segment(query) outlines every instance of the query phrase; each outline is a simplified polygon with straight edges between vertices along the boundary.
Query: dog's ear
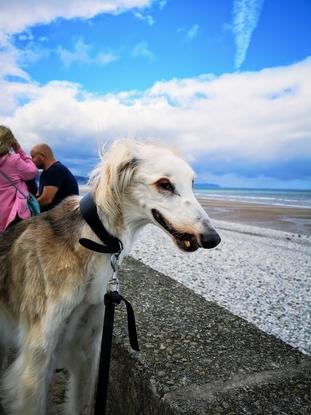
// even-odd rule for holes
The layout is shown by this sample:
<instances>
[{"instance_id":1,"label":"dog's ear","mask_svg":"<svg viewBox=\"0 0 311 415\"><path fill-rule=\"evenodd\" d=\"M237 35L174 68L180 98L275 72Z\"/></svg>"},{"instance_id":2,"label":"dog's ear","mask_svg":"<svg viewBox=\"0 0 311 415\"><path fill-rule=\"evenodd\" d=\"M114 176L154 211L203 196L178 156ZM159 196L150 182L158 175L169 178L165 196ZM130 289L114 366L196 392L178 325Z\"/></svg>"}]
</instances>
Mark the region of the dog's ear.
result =
<instances>
[{"instance_id":1,"label":"dog's ear","mask_svg":"<svg viewBox=\"0 0 311 415\"><path fill-rule=\"evenodd\" d=\"M134 141L126 140L117 140L112 146L109 151L102 156L102 161L92 174L90 184L93 186L95 198L97 205L104 211L105 211L111 220L119 220L122 210L122 203L123 197L133 180L136 169L139 164L139 160L136 156L137 152L136 144Z\"/></svg>"},{"instance_id":2,"label":"dog's ear","mask_svg":"<svg viewBox=\"0 0 311 415\"><path fill-rule=\"evenodd\" d=\"M129 160L125 161L119 165L118 171L119 183L118 182L120 192L124 192L125 189L130 185L139 162L138 158L133 157Z\"/></svg>"}]
</instances>

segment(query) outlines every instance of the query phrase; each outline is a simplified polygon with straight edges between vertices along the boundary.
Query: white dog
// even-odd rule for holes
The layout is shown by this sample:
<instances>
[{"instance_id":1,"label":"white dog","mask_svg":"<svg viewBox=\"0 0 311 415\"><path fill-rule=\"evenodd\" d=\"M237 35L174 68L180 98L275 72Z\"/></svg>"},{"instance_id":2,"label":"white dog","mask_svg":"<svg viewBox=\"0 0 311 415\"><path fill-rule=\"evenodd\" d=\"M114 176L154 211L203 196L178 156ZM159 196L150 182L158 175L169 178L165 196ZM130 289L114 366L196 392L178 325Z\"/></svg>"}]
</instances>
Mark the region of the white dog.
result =
<instances>
[{"instance_id":1,"label":"white dog","mask_svg":"<svg viewBox=\"0 0 311 415\"><path fill-rule=\"evenodd\" d=\"M70 197L52 210L17 224L0 237L0 308L1 340L0 351L10 347L14 338L19 352L16 359L2 378L2 401L8 414L21 415L42 415L46 413L48 387L56 367L65 367L70 375L66 410L68 414L91 414L97 372L99 348L104 309L103 302L107 284L112 274L109 255L88 250L79 243L80 238L88 238L98 243L102 243L81 215L78 197ZM180 249L190 252L200 248L214 248L221 240L211 225L208 216L193 195L192 186L195 175L189 165L178 156L166 148L151 144L141 144L128 140L120 140L104 155L100 164L91 177L91 193L97 207L98 216L107 231L122 242L124 247L120 260L129 252L137 231L150 222L157 225L171 236Z\"/></svg>"}]
</instances>

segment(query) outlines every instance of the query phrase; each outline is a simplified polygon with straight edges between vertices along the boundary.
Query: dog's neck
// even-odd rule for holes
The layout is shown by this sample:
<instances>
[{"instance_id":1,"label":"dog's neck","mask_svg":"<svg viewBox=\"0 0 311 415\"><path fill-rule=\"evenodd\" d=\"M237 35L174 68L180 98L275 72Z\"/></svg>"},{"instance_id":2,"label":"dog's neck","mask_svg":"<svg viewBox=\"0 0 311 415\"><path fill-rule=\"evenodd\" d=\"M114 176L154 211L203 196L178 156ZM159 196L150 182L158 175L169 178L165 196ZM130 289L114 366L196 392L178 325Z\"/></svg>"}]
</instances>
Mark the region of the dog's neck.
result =
<instances>
[{"instance_id":1,"label":"dog's neck","mask_svg":"<svg viewBox=\"0 0 311 415\"><path fill-rule=\"evenodd\" d=\"M122 243L124 247L125 251L129 251L134 241L136 236L140 229L144 227L149 221L143 218L136 206L134 206L130 203L123 203L123 209L115 215L113 217L110 212L106 212L99 206L97 206L98 210L98 214L101 221L106 230L113 236L119 239Z\"/></svg>"}]
</instances>

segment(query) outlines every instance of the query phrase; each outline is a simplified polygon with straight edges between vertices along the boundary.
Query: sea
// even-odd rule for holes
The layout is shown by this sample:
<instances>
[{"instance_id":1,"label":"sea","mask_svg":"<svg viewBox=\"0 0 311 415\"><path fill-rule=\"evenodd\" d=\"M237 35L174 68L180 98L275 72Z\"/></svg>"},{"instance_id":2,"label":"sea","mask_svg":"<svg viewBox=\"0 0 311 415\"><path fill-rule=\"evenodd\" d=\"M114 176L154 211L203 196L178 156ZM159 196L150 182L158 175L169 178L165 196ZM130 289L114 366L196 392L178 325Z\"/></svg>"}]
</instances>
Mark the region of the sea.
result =
<instances>
[{"instance_id":1,"label":"sea","mask_svg":"<svg viewBox=\"0 0 311 415\"><path fill-rule=\"evenodd\" d=\"M250 189L242 188L210 188L200 184L198 189L195 187L194 191L197 197L203 199L205 198L217 200L224 200L259 204L290 207L311 209L311 190L295 190L273 189L259 189L254 188Z\"/></svg>"},{"instance_id":2,"label":"sea","mask_svg":"<svg viewBox=\"0 0 311 415\"><path fill-rule=\"evenodd\" d=\"M194 191L197 197L202 199L206 198L218 200L225 200L267 205L284 206L299 208L307 208L311 209L311 190L295 190L273 189L245 188L228 188L222 187L212 184L203 184L199 183L195 184ZM83 176L76 176L79 184L81 195L88 191L88 187L87 184L88 178Z\"/></svg>"}]
</instances>

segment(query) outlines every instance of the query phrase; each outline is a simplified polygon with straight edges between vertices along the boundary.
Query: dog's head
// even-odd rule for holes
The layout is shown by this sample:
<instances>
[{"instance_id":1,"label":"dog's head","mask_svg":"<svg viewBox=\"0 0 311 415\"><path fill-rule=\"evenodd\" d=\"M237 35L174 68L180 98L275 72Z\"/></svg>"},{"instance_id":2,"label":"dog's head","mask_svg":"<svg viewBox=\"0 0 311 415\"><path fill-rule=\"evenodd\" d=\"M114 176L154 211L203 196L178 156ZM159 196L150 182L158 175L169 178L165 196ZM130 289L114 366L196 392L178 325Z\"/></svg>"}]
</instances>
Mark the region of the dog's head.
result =
<instances>
[{"instance_id":1,"label":"dog's head","mask_svg":"<svg viewBox=\"0 0 311 415\"><path fill-rule=\"evenodd\" d=\"M189 165L176 154L167 148L153 144L143 144L134 142L130 140L121 140L114 143L111 149L104 158L99 171L102 178L98 181L97 192L97 203L112 215L121 215L126 222L138 227L150 222L161 228L171 236L180 249L190 252L196 250L200 247L205 248L215 248L220 242L220 237L211 224L208 215L198 202L193 193L194 172Z\"/></svg>"}]
</instances>

